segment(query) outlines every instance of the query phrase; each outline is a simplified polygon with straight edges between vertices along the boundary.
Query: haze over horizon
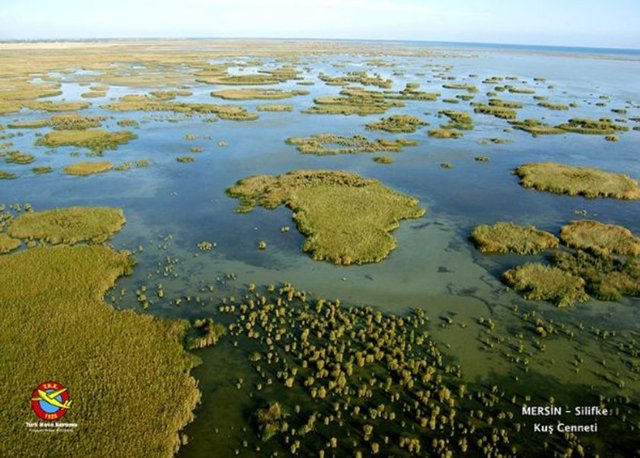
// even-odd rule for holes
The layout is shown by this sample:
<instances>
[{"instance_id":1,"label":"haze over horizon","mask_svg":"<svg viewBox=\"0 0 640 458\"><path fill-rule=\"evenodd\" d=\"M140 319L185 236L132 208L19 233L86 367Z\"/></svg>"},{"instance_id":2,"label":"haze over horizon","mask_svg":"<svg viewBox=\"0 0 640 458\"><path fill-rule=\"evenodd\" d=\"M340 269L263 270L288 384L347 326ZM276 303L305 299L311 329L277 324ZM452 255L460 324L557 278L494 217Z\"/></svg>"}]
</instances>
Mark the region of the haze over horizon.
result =
<instances>
[{"instance_id":1,"label":"haze over horizon","mask_svg":"<svg viewBox=\"0 0 640 458\"><path fill-rule=\"evenodd\" d=\"M215 1L199 0L183 0L179 2L168 0L113 0L107 3L92 4L79 0L61 0L54 3L46 0L24 0L3 6L0 21L0 40L134 38L285 38L401 40L467 42L640 49L640 35L635 18L640 19L640 3L633 0L616 0L606 3L593 0L566 0L561 3L550 0L540 0L534 4L518 0L506 4L498 0L451 0L444 4L435 0L272 0L267 6L260 0Z\"/></svg>"}]
</instances>

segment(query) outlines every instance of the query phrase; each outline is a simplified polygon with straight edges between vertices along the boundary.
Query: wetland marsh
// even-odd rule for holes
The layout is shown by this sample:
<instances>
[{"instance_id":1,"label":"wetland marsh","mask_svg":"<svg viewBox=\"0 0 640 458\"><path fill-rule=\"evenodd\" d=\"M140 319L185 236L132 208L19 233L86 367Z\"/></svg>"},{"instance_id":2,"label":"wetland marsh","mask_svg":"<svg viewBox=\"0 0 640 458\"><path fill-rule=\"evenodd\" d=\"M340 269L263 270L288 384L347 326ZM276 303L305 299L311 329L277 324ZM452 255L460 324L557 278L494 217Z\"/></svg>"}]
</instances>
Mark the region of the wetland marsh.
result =
<instances>
[{"instance_id":1,"label":"wetland marsh","mask_svg":"<svg viewBox=\"0 0 640 458\"><path fill-rule=\"evenodd\" d=\"M6 309L0 339L3 398L13 400L1 411L16 423L0 425L0 455L79 454L91 446L98 455L203 457L208 456L633 456L639 454L640 400L640 163L637 156L640 145L640 55L628 53L438 46L422 43L209 40L143 41L69 45L18 43L0 44L0 242L0 305ZM42 377L61 380L77 398L66 418L85 429L58 436L30 435L22 425L33 417L27 398ZM561 415L564 423L598 423L597 434L533 433L533 424L546 420L522 415L523 405L601 406L614 413L601 418ZM51 363L29 372L47 337L56 344L43 355ZM126 402L128 407L109 418L109 403ZM68 346L72 361L57 359L54 349ZM105 381L109 389L87 383L93 376ZM35 317L54 316L51 329ZM98 429L105 436L96 443L87 442ZM148 387L171 401L145 395ZM123 423L124 442L115 438Z\"/></svg>"}]
</instances>

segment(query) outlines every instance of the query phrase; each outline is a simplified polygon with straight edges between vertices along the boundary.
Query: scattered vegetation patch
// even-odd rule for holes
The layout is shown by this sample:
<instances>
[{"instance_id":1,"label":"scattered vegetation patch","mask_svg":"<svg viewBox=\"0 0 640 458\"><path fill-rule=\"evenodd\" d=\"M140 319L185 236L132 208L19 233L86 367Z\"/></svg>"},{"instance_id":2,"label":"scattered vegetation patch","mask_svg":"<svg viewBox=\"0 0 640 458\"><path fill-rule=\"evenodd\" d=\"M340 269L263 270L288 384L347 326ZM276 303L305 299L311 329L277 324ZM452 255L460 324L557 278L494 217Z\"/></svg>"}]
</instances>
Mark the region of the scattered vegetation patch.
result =
<instances>
[{"instance_id":1,"label":"scattered vegetation patch","mask_svg":"<svg viewBox=\"0 0 640 458\"><path fill-rule=\"evenodd\" d=\"M452 121L448 124L440 127L447 129L470 130L473 129L473 119L469 113L465 112L456 111L450 110L444 110L439 113L449 118Z\"/></svg>"},{"instance_id":2,"label":"scattered vegetation patch","mask_svg":"<svg viewBox=\"0 0 640 458\"><path fill-rule=\"evenodd\" d=\"M552 110L559 111L564 111L569 110L569 106L564 104L553 103L544 101L539 103L538 102L538 106Z\"/></svg>"},{"instance_id":3,"label":"scattered vegetation patch","mask_svg":"<svg viewBox=\"0 0 640 458\"><path fill-rule=\"evenodd\" d=\"M170 111L176 113L191 114L215 114L221 119L227 120L244 121L254 120L258 118L257 114L248 112L243 107L232 105L223 105L200 103L174 102L160 101L153 98L144 97L140 98L131 98L131 96L125 96L120 101L105 105L105 108L117 111L134 111L157 112Z\"/></svg>"},{"instance_id":4,"label":"scattered vegetation patch","mask_svg":"<svg viewBox=\"0 0 640 458\"><path fill-rule=\"evenodd\" d=\"M257 111L262 112L289 112L293 111L293 106L284 104L263 104L256 107Z\"/></svg>"},{"instance_id":5,"label":"scattered vegetation patch","mask_svg":"<svg viewBox=\"0 0 640 458\"><path fill-rule=\"evenodd\" d=\"M229 100L241 100L264 99L282 99L289 98L300 95L307 95L309 91L298 90L288 91L273 89L257 89L254 88L250 89L230 89L211 92L211 96Z\"/></svg>"},{"instance_id":6,"label":"scattered vegetation patch","mask_svg":"<svg viewBox=\"0 0 640 458\"><path fill-rule=\"evenodd\" d=\"M449 139L453 138L454 139L460 138L464 135L462 132L455 130L443 128L437 129L432 129L428 131L428 136L430 137L442 139Z\"/></svg>"},{"instance_id":7,"label":"scattered vegetation patch","mask_svg":"<svg viewBox=\"0 0 640 458\"><path fill-rule=\"evenodd\" d=\"M462 90L466 90L470 93L474 93L478 92L478 88L474 85L473 84L457 83L445 83L442 87L446 89Z\"/></svg>"},{"instance_id":8,"label":"scattered vegetation patch","mask_svg":"<svg viewBox=\"0 0 640 458\"><path fill-rule=\"evenodd\" d=\"M420 91L418 89L420 88L420 84L416 83L407 83L405 88L401 90L397 93L393 93L385 92L385 98L391 99L410 100L435 101L440 97L440 93L436 93Z\"/></svg>"},{"instance_id":9,"label":"scattered vegetation patch","mask_svg":"<svg viewBox=\"0 0 640 458\"><path fill-rule=\"evenodd\" d=\"M526 119L528 120L516 121L510 121L510 124L516 129L525 131L532 134L535 137L541 135L548 135L561 134L565 132L564 130L557 127L552 126L543 123L538 120L532 119Z\"/></svg>"},{"instance_id":10,"label":"scattered vegetation patch","mask_svg":"<svg viewBox=\"0 0 640 458\"><path fill-rule=\"evenodd\" d=\"M39 175L51 173L53 171L52 167L48 166L41 166L39 167L34 167L31 169L34 174Z\"/></svg>"},{"instance_id":11,"label":"scattered vegetation patch","mask_svg":"<svg viewBox=\"0 0 640 458\"><path fill-rule=\"evenodd\" d=\"M86 130L84 129L99 127L104 119L103 117L87 117L76 114L70 114L66 115L54 115L47 123L56 130Z\"/></svg>"},{"instance_id":12,"label":"scattered vegetation patch","mask_svg":"<svg viewBox=\"0 0 640 458\"><path fill-rule=\"evenodd\" d=\"M590 198L607 197L621 199L640 199L640 188L637 181L624 174L620 174L589 167L572 166L564 164L549 162L543 163L533 163L525 164L517 168L515 172L521 179L520 184L527 188L531 188L541 191L546 191L558 194L580 195Z\"/></svg>"},{"instance_id":13,"label":"scattered vegetation patch","mask_svg":"<svg viewBox=\"0 0 640 458\"><path fill-rule=\"evenodd\" d=\"M521 226L508 222L499 222L491 226L487 225L480 225L475 227L471 235L471 239L479 250L484 253L505 253L512 252L518 254L535 254L548 249L558 248L558 239L553 235L545 231L540 230L533 226Z\"/></svg>"},{"instance_id":14,"label":"scattered vegetation patch","mask_svg":"<svg viewBox=\"0 0 640 458\"><path fill-rule=\"evenodd\" d=\"M112 132L99 129L89 129L87 130L60 130L47 133L42 137L36 141L36 145L51 147L72 146L88 148L94 152L99 154L108 149L115 149L120 145L125 144L138 136L128 131L120 131Z\"/></svg>"},{"instance_id":15,"label":"scattered vegetation patch","mask_svg":"<svg viewBox=\"0 0 640 458\"><path fill-rule=\"evenodd\" d=\"M347 85L353 83L357 83L365 86L370 85L388 89L392 87L392 81L388 79L384 79L379 75L370 76L366 71L354 71L342 76L334 77L321 73L318 78L328 85Z\"/></svg>"},{"instance_id":16,"label":"scattered vegetation patch","mask_svg":"<svg viewBox=\"0 0 640 458\"><path fill-rule=\"evenodd\" d=\"M603 118L597 120L582 118L574 118L565 123L559 125L556 127L568 132L591 135L605 135L614 134L618 131L627 131L628 127L616 124L611 119Z\"/></svg>"},{"instance_id":17,"label":"scattered vegetation patch","mask_svg":"<svg viewBox=\"0 0 640 458\"><path fill-rule=\"evenodd\" d=\"M495 106L480 104L474 104L474 111L477 113L489 115L499 118L504 119L516 119L517 113L514 109L501 106Z\"/></svg>"},{"instance_id":18,"label":"scattered vegetation patch","mask_svg":"<svg viewBox=\"0 0 640 458\"><path fill-rule=\"evenodd\" d=\"M373 158L373 161L380 164L392 164L395 160L395 158L391 156L377 156Z\"/></svg>"},{"instance_id":19,"label":"scattered vegetation patch","mask_svg":"<svg viewBox=\"0 0 640 458\"><path fill-rule=\"evenodd\" d=\"M379 262L396 246L396 241L390 234L403 219L421 217L425 211L419 207L417 200L386 187L376 180L366 179L349 172L316 170L312 171L295 171L279 176L260 175L241 180L227 191L229 195L241 200L238 212L249 212L257 205L272 209L284 204L293 211L293 217L300 232L307 236L303 249L317 260L324 260L343 265Z\"/></svg>"},{"instance_id":20,"label":"scattered vegetation patch","mask_svg":"<svg viewBox=\"0 0 640 458\"><path fill-rule=\"evenodd\" d=\"M105 172L111 169L113 164L108 161L101 161L97 162L93 161L84 161L73 164L67 166L63 169L65 173L69 175L86 176Z\"/></svg>"},{"instance_id":21,"label":"scattered vegetation patch","mask_svg":"<svg viewBox=\"0 0 640 458\"><path fill-rule=\"evenodd\" d=\"M509 91L507 92L518 94L534 94L536 90L529 88L521 87L517 87L510 85L506 85L505 88Z\"/></svg>"},{"instance_id":22,"label":"scattered vegetation patch","mask_svg":"<svg viewBox=\"0 0 640 458\"><path fill-rule=\"evenodd\" d=\"M26 212L12 220L7 229L7 234L15 239L41 240L53 244L72 244L80 242L86 242L101 243L109 239L112 235L120 230L125 222L124 214L120 209L97 207L68 207L70 208L55 209L36 212Z\"/></svg>"},{"instance_id":23,"label":"scattered vegetation patch","mask_svg":"<svg viewBox=\"0 0 640 458\"><path fill-rule=\"evenodd\" d=\"M349 137L331 134L318 134L307 137L294 137L287 139L287 143L297 146L298 151L304 154L327 155L365 153L372 153L386 151L393 151L398 152L402 151L404 147L417 145L415 141L403 139L387 140L389 139L380 139L370 140L363 136L357 135Z\"/></svg>"},{"instance_id":24,"label":"scattered vegetation patch","mask_svg":"<svg viewBox=\"0 0 640 458\"><path fill-rule=\"evenodd\" d=\"M81 94L82 99L83 98L99 98L106 97L107 93L106 91L89 91Z\"/></svg>"},{"instance_id":25,"label":"scattered vegetation patch","mask_svg":"<svg viewBox=\"0 0 640 458\"><path fill-rule=\"evenodd\" d=\"M32 163L35 159L35 156L33 155L14 150L9 152L5 153L4 161L7 163L12 163L16 164L25 165Z\"/></svg>"},{"instance_id":26,"label":"scattered vegetation patch","mask_svg":"<svg viewBox=\"0 0 640 458\"><path fill-rule=\"evenodd\" d=\"M428 125L428 124L416 116L406 115L394 115L389 117L383 118L379 121L375 123L366 124L366 128L370 130L380 130L395 133L412 133L422 126Z\"/></svg>"},{"instance_id":27,"label":"scattered vegetation patch","mask_svg":"<svg viewBox=\"0 0 640 458\"><path fill-rule=\"evenodd\" d=\"M16 174L0 170L0 179L5 180L18 178Z\"/></svg>"},{"instance_id":28,"label":"scattered vegetation patch","mask_svg":"<svg viewBox=\"0 0 640 458\"><path fill-rule=\"evenodd\" d=\"M400 107L404 105L402 101L387 100L384 93L356 88L348 88L340 91L340 96L320 97L314 99L315 105L302 111L303 113L314 114L323 114L360 115L381 114L393 107Z\"/></svg>"},{"instance_id":29,"label":"scattered vegetation patch","mask_svg":"<svg viewBox=\"0 0 640 458\"><path fill-rule=\"evenodd\" d=\"M491 106L508 108L513 109L519 109L523 107L523 103L515 101L509 101L495 98L491 98L488 103Z\"/></svg>"},{"instance_id":30,"label":"scattered vegetation patch","mask_svg":"<svg viewBox=\"0 0 640 458\"><path fill-rule=\"evenodd\" d=\"M191 156L179 156L175 159L180 163L191 163L195 161L196 160L195 157Z\"/></svg>"},{"instance_id":31,"label":"scattered vegetation patch","mask_svg":"<svg viewBox=\"0 0 640 458\"><path fill-rule=\"evenodd\" d=\"M554 255L553 261L556 266L571 275L578 276L585 282L587 291L594 297L600 300L617 301L621 299L623 295L640 296L640 257L615 258L605 255L595 256L580 250L576 253L558 252Z\"/></svg>"},{"instance_id":32,"label":"scattered vegetation patch","mask_svg":"<svg viewBox=\"0 0 640 458\"><path fill-rule=\"evenodd\" d=\"M632 256L636 256L640 255L640 238L633 235L631 231L622 226L611 224L605 224L597 221L589 220L581 220L577 221L573 221L562 227L560 236L563 243L570 247L587 251L599 256L614 254Z\"/></svg>"},{"instance_id":33,"label":"scattered vegetation patch","mask_svg":"<svg viewBox=\"0 0 640 458\"><path fill-rule=\"evenodd\" d=\"M538 263L528 263L509 270L504 273L503 278L507 285L519 292L526 300L542 300L551 302L560 307L570 306L576 302L585 302L589 298L585 291L585 281L581 278L557 267L543 265Z\"/></svg>"}]
</instances>

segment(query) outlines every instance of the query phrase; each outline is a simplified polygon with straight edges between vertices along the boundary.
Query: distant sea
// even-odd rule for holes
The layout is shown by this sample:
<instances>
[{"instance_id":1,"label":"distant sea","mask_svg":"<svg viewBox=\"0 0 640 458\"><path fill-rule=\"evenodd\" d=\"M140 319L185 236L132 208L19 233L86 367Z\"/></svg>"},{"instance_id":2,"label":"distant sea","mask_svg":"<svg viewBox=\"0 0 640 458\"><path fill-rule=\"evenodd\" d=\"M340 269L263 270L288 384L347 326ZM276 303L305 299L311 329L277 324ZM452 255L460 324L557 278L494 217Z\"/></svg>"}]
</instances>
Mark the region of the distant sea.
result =
<instances>
[{"instance_id":1,"label":"distant sea","mask_svg":"<svg viewBox=\"0 0 640 458\"><path fill-rule=\"evenodd\" d=\"M387 45L391 44L422 47L436 47L458 49L525 52L558 53L592 55L605 55L631 57L640 57L640 49L624 48L576 47L571 46L489 43L467 42L430 41L408 40L377 40L353 39L298 38L224 37L200 37L194 38L166 37L117 38L85 38L53 39L0 39L0 43L79 42L137 41L172 40L262 40L276 41L280 40L287 41L297 40L306 41L326 41L369 44L374 45Z\"/></svg>"}]
</instances>

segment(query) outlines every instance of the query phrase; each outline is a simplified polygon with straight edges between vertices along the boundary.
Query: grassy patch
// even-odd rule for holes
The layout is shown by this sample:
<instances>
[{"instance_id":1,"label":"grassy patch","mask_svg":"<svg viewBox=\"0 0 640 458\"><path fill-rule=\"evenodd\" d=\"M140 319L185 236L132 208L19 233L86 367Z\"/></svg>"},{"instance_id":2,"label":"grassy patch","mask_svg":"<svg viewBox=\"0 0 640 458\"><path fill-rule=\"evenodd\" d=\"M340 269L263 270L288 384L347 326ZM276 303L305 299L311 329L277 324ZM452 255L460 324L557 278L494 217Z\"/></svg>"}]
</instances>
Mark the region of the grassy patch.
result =
<instances>
[{"instance_id":1,"label":"grassy patch","mask_svg":"<svg viewBox=\"0 0 640 458\"><path fill-rule=\"evenodd\" d=\"M21 241L19 239L13 238L5 233L0 233L0 254L4 254L17 249L21 245Z\"/></svg>"},{"instance_id":2,"label":"grassy patch","mask_svg":"<svg viewBox=\"0 0 640 458\"><path fill-rule=\"evenodd\" d=\"M548 135L561 134L565 132L564 130L557 127L551 126L534 119L526 119L528 120L516 121L510 121L510 124L516 129L525 131L532 134L535 137L541 135Z\"/></svg>"},{"instance_id":3,"label":"grassy patch","mask_svg":"<svg viewBox=\"0 0 640 458\"><path fill-rule=\"evenodd\" d=\"M182 163L190 163L195 161L196 160L195 157L191 156L178 156L176 159L177 162Z\"/></svg>"},{"instance_id":4,"label":"grassy patch","mask_svg":"<svg viewBox=\"0 0 640 458\"><path fill-rule=\"evenodd\" d=\"M12 163L16 164L25 165L32 163L35 159L35 156L30 154L24 153L19 152L21 151L10 151L6 153L4 160L7 163Z\"/></svg>"},{"instance_id":5,"label":"grassy patch","mask_svg":"<svg viewBox=\"0 0 640 458\"><path fill-rule=\"evenodd\" d=\"M41 166L39 167L34 167L31 169L34 174L39 175L51 173L53 171L52 167L48 166Z\"/></svg>"},{"instance_id":6,"label":"grassy patch","mask_svg":"<svg viewBox=\"0 0 640 458\"><path fill-rule=\"evenodd\" d=\"M323 114L360 115L381 114L393 107L400 107L404 105L402 101L387 100L384 93L356 88L349 88L340 92L340 96L322 97L314 99L315 105L307 109L303 110L303 113L314 114Z\"/></svg>"},{"instance_id":7,"label":"grassy patch","mask_svg":"<svg viewBox=\"0 0 640 458\"><path fill-rule=\"evenodd\" d=\"M34 434L25 427L16 428L6 421L0 425L0 435L12 438L3 444L3 454L10 456L78 456L90 451L95 456L129 456L152 453L157 456L172 456L180 445L179 430L193 419L192 411L200 398L196 381L188 373L198 361L186 352L181 343L188 327L185 321L166 321L128 311L115 311L101 300L118 277L131 271L133 261L128 253L115 251L107 246L60 246L50 248L36 248L0 257L0 270L3 274L0 303L12 305L5 308L0 325L0 364L3 382L0 386L0 394L6 398L3 407L20 424L37 421L24 396L15 396L10 393L30 393L39 383L54 378L68 388L73 403L63 421L79 423L82 433L54 434ZM150 393L171 393L161 402L150 402Z\"/></svg>"},{"instance_id":8,"label":"grassy patch","mask_svg":"<svg viewBox=\"0 0 640 458\"><path fill-rule=\"evenodd\" d=\"M553 259L554 264L559 268L573 275L581 277L586 284L586 288L589 294L600 300L617 301L621 299L623 295L640 296L640 257L616 258L609 256L594 256L582 251L576 253L558 252Z\"/></svg>"},{"instance_id":9,"label":"grassy patch","mask_svg":"<svg viewBox=\"0 0 640 458\"><path fill-rule=\"evenodd\" d=\"M569 106L564 104L553 103L549 102L541 102L537 104L539 105L538 106L552 110L559 111L564 111L569 110Z\"/></svg>"},{"instance_id":10,"label":"grassy patch","mask_svg":"<svg viewBox=\"0 0 640 458\"><path fill-rule=\"evenodd\" d=\"M540 300L549 301L560 307L569 306L576 302L583 302L589 299L584 289L585 281L581 278L557 267L547 266L536 263L529 263L504 272L503 279L508 285L520 293L528 300Z\"/></svg>"},{"instance_id":11,"label":"grassy patch","mask_svg":"<svg viewBox=\"0 0 640 458\"><path fill-rule=\"evenodd\" d=\"M594 168L573 166L557 163L548 162L524 164L514 171L521 179L520 184L527 188L531 188L541 191L546 191L558 194L580 195L590 198L607 197L621 199L640 199L640 188L637 181L624 174L609 172Z\"/></svg>"},{"instance_id":12,"label":"grassy patch","mask_svg":"<svg viewBox=\"0 0 640 458\"><path fill-rule=\"evenodd\" d=\"M373 158L373 161L380 164L392 164L395 160L395 158L391 156L377 156Z\"/></svg>"},{"instance_id":13,"label":"grassy patch","mask_svg":"<svg viewBox=\"0 0 640 458\"><path fill-rule=\"evenodd\" d=\"M99 127L104 119L103 117L87 117L76 114L70 114L68 115L58 115L52 116L48 123L52 127L56 130L82 130L92 128Z\"/></svg>"},{"instance_id":14,"label":"grassy patch","mask_svg":"<svg viewBox=\"0 0 640 458\"><path fill-rule=\"evenodd\" d=\"M505 119L516 119L517 113L514 109L501 106L495 106L480 104L474 104L474 112L482 114L490 115L498 118Z\"/></svg>"},{"instance_id":15,"label":"grassy patch","mask_svg":"<svg viewBox=\"0 0 640 458\"><path fill-rule=\"evenodd\" d=\"M491 98L488 103L491 106L508 108L515 109L519 109L523 107L523 103L515 101L509 101L495 98Z\"/></svg>"},{"instance_id":16,"label":"grassy patch","mask_svg":"<svg viewBox=\"0 0 640 458\"><path fill-rule=\"evenodd\" d=\"M36 141L36 145L51 147L72 146L88 148L97 153L101 153L107 149L116 149L119 145L127 143L138 136L128 131L120 131L112 132L99 129L90 129L88 130L60 130L48 133Z\"/></svg>"},{"instance_id":17,"label":"grassy patch","mask_svg":"<svg viewBox=\"0 0 640 458\"><path fill-rule=\"evenodd\" d=\"M395 133L410 133L415 132L418 128L428 124L417 117L409 115L395 115L385 118L383 118L379 121L375 123L366 124L366 128L370 130L380 130Z\"/></svg>"},{"instance_id":18,"label":"grassy patch","mask_svg":"<svg viewBox=\"0 0 640 458\"><path fill-rule=\"evenodd\" d=\"M452 121L448 124L441 127L447 129L469 130L473 129L473 120L470 114L466 112L457 111L451 110L444 110L439 113L449 118Z\"/></svg>"},{"instance_id":19,"label":"grassy patch","mask_svg":"<svg viewBox=\"0 0 640 458\"><path fill-rule=\"evenodd\" d=\"M539 230L533 226L520 226L507 222L498 222L492 226L482 225L475 227L471 235L472 240L480 251L484 253L504 253L511 252L519 254L535 254L541 251L558 247L558 239L553 235L545 231Z\"/></svg>"},{"instance_id":20,"label":"grassy patch","mask_svg":"<svg viewBox=\"0 0 640 458\"><path fill-rule=\"evenodd\" d=\"M104 91L89 91L81 94L81 97L90 99L93 98L101 98L106 96L108 92Z\"/></svg>"},{"instance_id":21,"label":"grassy patch","mask_svg":"<svg viewBox=\"0 0 640 458\"><path fill-rule=\"evenodd\" d=\"M241 180L227 191L229 195L242 200L238 211L245 212L250 211L257 205L272 209L283 204L292 210L297 227L307 238L303 248L317 260L324 260L343 265L379 262L396 246L396 241L389 233L397 228L399 220L421 217L425 211L418 206L417 200L388 188L375 180L362 178L356 174L338 171L296 171L278 176L260 175Z\"/></svg>"},{"instance_id":22,"label":"grassy patch","mask_svg":"<svg viewBox=\"0 0 640 458\"><path fill-rule=\"evenodd\" d=\"M347 85L351 83L356 83L364 85L371 85L387 89L392 87L392 80L382 78L381 76L377 75L370 76L366 71L354 71L342 76L332 77L322 73L319 75L319 79L326 83L328 85Z\"/></svg>"},{"instance_id":23,"label":"grassy patch","mask_svg":"<svg viewBox=\"0 0 640 458\"><path fill-rule=\"evenodd\" d=\"M574 221L562 227L561 232L561 239L564 244L570 247L588 251L598 256L614 254L636 256L640 255L640 239L632 234L630 230L622 226L611 224L606 224L590 220L581 220L579 221Z\"/></svg>"},{"instance_id":24,"label":"grassy patch","mask_svg":"<svg viewBox=\"0 0 640 458\"><path fill-rule=\"evenodd\" d=\"M159 101L153 98L137 98L133 99L127 96L117 102L104 105L105 108L117 111L134 111L157 112L169 111L174 113L195 114L216 114L219 118L227 120L245 121L254 120L258 117L255 113L250 113L240 106L230 105L223 105L199 103L173 102Z\"/></svg>"},{"instance_id":25,"label":"grassy patch","mask_svg":"<svg viewBox=\"0 0 640 458\"><path fill-rule=\"evenodd\" d=\"M289 112L293 111L293 106L284 104L263 104L256 106L256 110L260 112Z\"/></svg>"},{"instance_id":26,"label":"grassy patch","mask_svg":"<svg viewBox=\"0 0 640 458\"><path fill-rule=\"evenodd\" d=\"M430 137L442 139L450 139L452 138L455 139L463 137L463 133L456 130L449 129L443 128L433 129L428 131L428 136Z\"/></svg>"},{"instance_id":27,"label":"grassy patch","mask_svg":"<svg viewBox=\"0 0 640 458\"><path fill-rule=\"evenodd\" d=\"M223 90L211 92L211 96L229 100L242 100L265 99L282 99L289 98L300 95L307 95L309 91L292 90L294 91L286 91L274 89L226 89L228 90Z\"/></svg>"},{"instance_id":28,"label":"grassy patch","mask_svg":"<svg viewBox=\"0 0 640 458\"><path fill-rule=\"evenodd\" d=\"M505 87L508 91L508 92L516 94L534 94L535 90L530 88L522 87L517 87L510 85L506 85Z\"/></svg>"},{"instance_id":29,"label":"grassy patch","mask_svg":"<svg viewBox=\"0 0 640 458\"><path fill-rule=\"evenodd\" d=\"M106 172L112 168L112 163L108 161L102 161L96 162L88 161L84 161L73 164L67 166L63 169L66 174L70 175L85 176Z\"/></svg>"},{"instance_id":30,"label":"grassy patch","mask_svg":"<svg viewBox=\"0 0 640 458\"><path fill-rule=\"evenodd\" d=\"M420 85L416 83L407 83L405 88L401 90L397 93L391 93L385 92L385 98L391 99L410 100L435 101L440 97L440 93L436 93L420 91L418 90Z\"/></svg>"},{"instance_id":31,"label":"grassy patch","mask_svg":"<svg viewBox=\"0 0 640 458\"><path fill-rule=\"evenodd\" d=\"M112 235L120 230L125 223L125 219L122 210L110 208L92 207L70 207L36 212L26 212L11 221L7 230L8 235L17 239L42 240L52 244L71 244L81 242L101 243L109 239Z\"/></svg>"},{"instance_id":32,"label":"grassy patch","mask_svg":"<svg viewBox=\"0 0 640 458\"><path fill-rule=\"evenodd\" d=\"M8 124L10 128L41 128L50 126L57 130L81 130L89 128L99 127L104 119L101 117L85 117L75 113L64 115L56 115L47 120L43 120L16 122Z\"/></svg>"},{"instance_id":33,"label":"grassy patch","mask_svg":"<svg viewBox=\"0 0 640 458\"><path fill-rule=\"evenodd\" d=\"M445 83L442 87L446 89L463 90L465 90L470 93L474 93L478 92L478 88L474 85L473 84L457 83Z\"/></svg>"},{"instance_id":34,"label":"grassy patch","mask_svg":"<svg viewBox=\"0 0 640 458\"><path fill-rule=\"evenodd\" d=\"M394 140L380 139L370 140L365 137L357 135L351 137L329 134L319 134L307 137L294 137L287 139L287 143L297 146L298 151L304 154L327 155L365 153L372 153L386 151L393 151L398 152L407 146L413 146L417 143L411 140L399 139Z\"/></svg>"},{"instance_id":35,"label":"grassy patch","mask_svg":"<svg viewBox=\"0 0 640 458\"><path fill-rule=\"evenodd\" d=\"M582 118L574 118L565 123L559 125L556 127L568 132L591 135L605 135L614 134L619 131L627 131L628 127L616 124L610 119L606 118L602 118L598 120Z\"/></svg>"},{"instance_id":36,"label":"grassy patch","mask_svg":"<svg viewBox=\"0 0 640 458\"><path fill-rule=\"evenodd\" d=\"M24 121L12 122L8 124L8 127L14 129L22 129L31 128L36 129L45 127L49 126L49 120L35 120L33 121Z\"/></svg>"},{"instance_id":37,"label":"grassy patch","mask_svg":"<svg viewBox=\"0 0 640 458\"><path fill-rule=\"evenodd\" d=\"M0 171L0 180L4 180L13 179L17 178L17 175L13 173L8 172L1 170Z\"/></svg>"}]
</instances>

